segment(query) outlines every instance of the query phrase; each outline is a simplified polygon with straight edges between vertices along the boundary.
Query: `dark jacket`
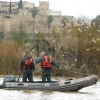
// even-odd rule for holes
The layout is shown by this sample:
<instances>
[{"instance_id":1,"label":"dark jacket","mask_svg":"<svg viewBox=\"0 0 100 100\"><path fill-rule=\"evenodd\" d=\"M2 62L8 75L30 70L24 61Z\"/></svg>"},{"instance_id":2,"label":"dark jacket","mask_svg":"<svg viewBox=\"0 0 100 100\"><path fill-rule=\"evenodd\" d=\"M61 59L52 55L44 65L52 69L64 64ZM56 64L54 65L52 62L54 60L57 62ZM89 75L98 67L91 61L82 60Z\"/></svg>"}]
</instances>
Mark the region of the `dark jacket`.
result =
<instances>
[{"instance_id":1,"label":"dark jacket","mask_svg":"<svg viewBox=\"0 0 100 100\"><path fill-rule=\"evenodd\" d=\"M25 56L21 59L20 64L20 70L21 72L25 72L32 73L35 69L34 59L31 65L32 66L30 70L29 68L28 70L22 68L23 64L25 59L31 59L29 57Z\"/></svg>"}]
</instances>

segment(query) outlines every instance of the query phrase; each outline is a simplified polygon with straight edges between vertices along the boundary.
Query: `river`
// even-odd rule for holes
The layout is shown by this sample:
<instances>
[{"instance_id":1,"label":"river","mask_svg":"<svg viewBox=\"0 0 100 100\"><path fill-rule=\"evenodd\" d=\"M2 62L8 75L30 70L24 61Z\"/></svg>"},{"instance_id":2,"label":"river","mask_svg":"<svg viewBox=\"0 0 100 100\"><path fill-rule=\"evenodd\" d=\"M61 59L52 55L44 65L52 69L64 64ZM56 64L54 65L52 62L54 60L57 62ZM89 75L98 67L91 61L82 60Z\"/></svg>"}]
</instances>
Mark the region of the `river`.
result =
<instances>
[{"instance_id":1,"label":"river","mask_svg":"<svg viewBox=\"0 0 100 100\"><path fill-rule=\"evenodd\" d=\"M6 90L0 89L0 100L100 100L100 82L96 82L98 83L95 85L90 86L82 89L77 92L67 92L51 91L45 91L29 90ZM4 79L0 78L0 84L4 81L2 80Z\"/></svg>"}]
</instances>

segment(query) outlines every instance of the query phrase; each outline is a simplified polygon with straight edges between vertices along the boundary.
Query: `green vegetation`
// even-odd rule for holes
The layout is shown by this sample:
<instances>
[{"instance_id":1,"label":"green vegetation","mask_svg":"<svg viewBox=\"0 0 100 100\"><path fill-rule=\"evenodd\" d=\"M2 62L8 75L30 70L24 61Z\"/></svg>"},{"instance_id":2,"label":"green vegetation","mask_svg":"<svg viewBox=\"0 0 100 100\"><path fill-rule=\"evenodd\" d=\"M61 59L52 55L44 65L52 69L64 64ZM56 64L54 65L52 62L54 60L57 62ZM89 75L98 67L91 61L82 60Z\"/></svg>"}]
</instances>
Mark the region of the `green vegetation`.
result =
<instances>
[{"instance_id":1,"label":"green vegetation","mask_svg":"<svg viewBox=\"0 0 100 100\"><path fill-rule=\"evenodd\" d=\"M12 11L11 10L11 2L10 0L10 6L9 13L10 15Z\"/></svg>"},{"instance_id":2,"label":"green vegetation","mask_svg":"<svg viewBox=\"0 0 100 100\"><path fill-rule=\"evenodd\" d=\"M5 35L5 33L4 32L0 32L0 38L3 39Z\"/></svg>"},{"instance_id":3,"label":"green vegetation","mask_svg":"<svg viewBox=\"0 0 100 100\"><path fill-rule=\"evenodd\" d=\"M67 20L64 16L62 20L63 21L61 21L63 25L63 27L65 27L67 22L68 22L68 18Z\"/></svg>"},{"instance_id":4,"label":"green vegetation","mask_svg":"<svg viewBox=\"0 0 100 100\"><path fill-rule=\"evenodd\" d=\"M20 0L19 4L18 5L19 10L21 7L22 9L22 0Z\"/></svg>"},{"instance_id":5,"label":"green vegetation","mask_svg":"<svg viewBox=\"0 0 100 100\"><path fill-rule=\"evenodd\" d=\"M33 37L34 35L34 28L35 22L35 18L38 13L38 11L37 7L33 7L32 11L31 12L33 19Z\"/></svg>"},{"instance_id":6,"label":"green vegetation","mask_svg":"<svg viewBox=\"0 0 100 100\"><path fill-rule=\"evenodd\" d=\"M34 17L38 14L38 10L37 7L33 7L32 11L31 11L33 19L34 18L36 18Z\"/></svg>"},{"instance_id":7,"label":"green vegetation","mask_svg":"<svg viewBox=\"0 0 100 100\"><path fill-rule=\"evenodd\" d=\"M48 27L50 30L50 23L54 22L53 21L53 17L50 15L49 15L47 20L48 22Z\"/></svg>"},{"instance_id":8,"label":"green vegetation","mask_svg":"<svg viewBox=\"0 0 100 100\"><path fill-rule=\"evenodd\" d=\"M27 42L28 38L28 36L23 29L23 26L21 24L18 31L16 31L12 32L12 37L13 41L17 43L22 47L23 47L25 42Z\"/></svg>"}]
</instances>

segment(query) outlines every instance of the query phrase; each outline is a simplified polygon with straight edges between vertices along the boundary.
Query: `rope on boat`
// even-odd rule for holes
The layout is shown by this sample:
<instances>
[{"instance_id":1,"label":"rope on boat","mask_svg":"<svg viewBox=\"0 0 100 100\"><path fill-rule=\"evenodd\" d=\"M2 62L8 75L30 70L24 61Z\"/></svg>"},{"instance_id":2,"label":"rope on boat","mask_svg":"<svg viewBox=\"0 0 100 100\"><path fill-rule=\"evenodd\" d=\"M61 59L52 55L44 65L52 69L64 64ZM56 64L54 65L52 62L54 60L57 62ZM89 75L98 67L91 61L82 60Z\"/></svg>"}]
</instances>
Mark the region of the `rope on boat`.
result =
<instances>
[{"instance_id":1,"label":"rope on boat","mask_svg":"<svg viewBox=\"0 0 100 100\"><path fill-rule=\"evenodd\" d=\"M80 74L84 76L88 76L88 74L86 74L78 72L65 69L62 70L65 70L71 72Z\"/></svg>"}]
</instances>

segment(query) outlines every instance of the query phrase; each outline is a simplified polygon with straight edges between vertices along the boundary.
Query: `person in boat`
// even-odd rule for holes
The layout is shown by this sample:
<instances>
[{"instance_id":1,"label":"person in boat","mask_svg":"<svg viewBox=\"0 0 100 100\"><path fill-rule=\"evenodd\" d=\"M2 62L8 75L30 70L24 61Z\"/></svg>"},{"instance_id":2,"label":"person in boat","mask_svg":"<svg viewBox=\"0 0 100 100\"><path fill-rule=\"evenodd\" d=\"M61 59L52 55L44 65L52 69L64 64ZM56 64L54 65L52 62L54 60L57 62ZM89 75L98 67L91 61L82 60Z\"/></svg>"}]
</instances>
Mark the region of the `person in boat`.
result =
<instances>
[{"instance_id":1,"label":"person in boat","mask_svg":"<svg viewBox=\"0 0 100 100\"><path fill-rule=\"evenodd\" d=\"M59 68L59 66L54 60L53 61L51 56L47 56L45 52L41 52L41 57L37 59L35 57L35 63L40 63L41 65L42 77L42 81L45 82L47 78L48 83L49 82L51 81L51 73L52 65L53 65Z\"/></svg>"},{"instance_id":2,"label":"person in boat","mask_svg":"<svg viewBox=\"0 0 100 100\"><path fill-rule=\"evenodd\" d=\"M28 51L25 56L21 59L20 64L20 75L22 72L23 76L23 82L27 82L27 78L29 81L30 82L34 81L33 80L33 74L32 74L34 70L35 72L35 66L34 61L32 57L32 52L30 51Z\"/></svg>"}]
</instances>

